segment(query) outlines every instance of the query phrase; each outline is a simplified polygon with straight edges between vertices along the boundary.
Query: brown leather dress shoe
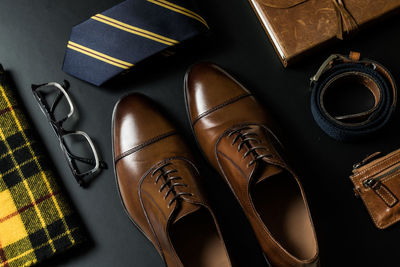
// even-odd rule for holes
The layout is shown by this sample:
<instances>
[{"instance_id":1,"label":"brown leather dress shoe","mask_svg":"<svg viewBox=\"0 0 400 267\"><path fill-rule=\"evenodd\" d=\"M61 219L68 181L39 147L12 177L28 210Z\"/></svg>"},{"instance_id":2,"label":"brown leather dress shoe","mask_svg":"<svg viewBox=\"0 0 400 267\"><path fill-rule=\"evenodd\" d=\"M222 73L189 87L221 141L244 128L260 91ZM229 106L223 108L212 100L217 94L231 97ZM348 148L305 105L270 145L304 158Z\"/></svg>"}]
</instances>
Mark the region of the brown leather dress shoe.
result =
<instances>
[{"instance_id":1,"label":"brown leather dress shoe","mask_svg":"<svg viewBox=\"0 0 400 267\"><path fill-rule=\"evenodd\" d=\"M191 154L176 130L157 108L151 100L141 94L132 94L119 101L114 110L113 119L113 149L117 184L122 201L128 215L132 221L152 243L162 257L167 266L186 266L211 267L230 266L230 261L214 215L206 201L200 189L199 184L201 178L192 158Z\"/></svg>"},{"instance_id":2,"label":"brown leather dress shoe","mask_svg":"<svg viewBox=\"0 0 400 267\"><path fill-rule=\"evenodd\" d=\"M280 151L281 145L272 126L272 122L268 114L250 93L238 82L223 70L217 66L210 63L201 63L192 67L188 72L185 79L185 93L188 112L193 130L200 147L209 161L219 172L230 187L242 207L250 222L262 249L273 266L317 266L319 261L318 256L318 247L315 232L303 189L297 177L281 156Z\"/></svg>"}]
</instances>

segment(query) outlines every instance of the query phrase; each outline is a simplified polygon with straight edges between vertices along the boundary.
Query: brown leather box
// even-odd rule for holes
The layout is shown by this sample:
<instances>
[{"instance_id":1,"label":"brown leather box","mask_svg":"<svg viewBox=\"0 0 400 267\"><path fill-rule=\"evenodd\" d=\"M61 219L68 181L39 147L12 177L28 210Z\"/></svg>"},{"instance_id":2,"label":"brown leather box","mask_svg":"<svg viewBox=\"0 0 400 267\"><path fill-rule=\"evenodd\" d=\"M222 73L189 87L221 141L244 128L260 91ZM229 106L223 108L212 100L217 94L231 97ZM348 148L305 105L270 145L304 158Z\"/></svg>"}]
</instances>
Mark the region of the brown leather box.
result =
<instances>
[{"instance_id":1,"label":"brown leather box","mask_svg":"<svg viewBox=\"0 0 400 267\"><path fill-rule=\"evenodd\" d=\"M361 27L395 12L400 10L400 0L249 0L260 20L284 66L286 66L313 49L337 38L342 39L345 34L351 33Z\"/></svg>"}]
</instances>

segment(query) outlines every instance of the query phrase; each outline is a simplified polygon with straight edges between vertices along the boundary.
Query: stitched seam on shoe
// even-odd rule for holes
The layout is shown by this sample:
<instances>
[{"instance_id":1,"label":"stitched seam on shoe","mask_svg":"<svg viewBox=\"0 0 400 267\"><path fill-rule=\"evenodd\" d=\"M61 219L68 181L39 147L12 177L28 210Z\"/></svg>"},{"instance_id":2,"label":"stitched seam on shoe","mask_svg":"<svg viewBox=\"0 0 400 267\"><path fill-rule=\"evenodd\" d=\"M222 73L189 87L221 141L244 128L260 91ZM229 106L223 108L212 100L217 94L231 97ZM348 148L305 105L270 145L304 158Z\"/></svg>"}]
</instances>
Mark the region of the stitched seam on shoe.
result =
<instances>
[{"instance_id":1,"label":"stitched seam on shoe","mask_svg":"<svg viewBox=\"0 0 400 267\"><path fill-rule=\"evenodd\" d=\"M227 155L222 152L217 150L217 153L224 157L227 160L242 174L244 178L248 178L247 176L240 167L236 164L235 163L232 159L230 159Z\"/></svg>"},{"instance_id":2,"label":"stitched seam on shoe","mask_svg":"<svg viewBox=\"0 0 400 267\"><path fill-rule=\"evenodd\" d=\"M196 117L196 118L192 123L193 126L202 118L222 108L226 106L234 103L244 98L253 95L249 93L245 93L247 94L243 94L230 99L202 113Z\"/></svg>"},{"instance_id":3,"label":"stitched seam on shoe","mask_svg":"<svg viewBox=\"0 0 400 267\"><path fill-rule=\"evenodd\" d=\"M166 222L167 220L167 218L162 209L153 198L150 194L145 191L142 191L142 195L143 193L149 200L153 205L154 206L156 207L163 217ZM142 200L143 202L143 197Z\"/></svg>"},{"instance_id":4,"label":"stitched seam on shoe","mask_svg":"<svg viewBox=\"0 0 400 267\"><path fill-rule=\"evenodd\" d=\"M166 138L173 135L177 134L177 132L176 131L172 131L155 137L145 142L130 149L125 152L124 152L115 158L115 163L116 163L121 159L142 149L147 146Z\"/></svg>"}]
</instances>

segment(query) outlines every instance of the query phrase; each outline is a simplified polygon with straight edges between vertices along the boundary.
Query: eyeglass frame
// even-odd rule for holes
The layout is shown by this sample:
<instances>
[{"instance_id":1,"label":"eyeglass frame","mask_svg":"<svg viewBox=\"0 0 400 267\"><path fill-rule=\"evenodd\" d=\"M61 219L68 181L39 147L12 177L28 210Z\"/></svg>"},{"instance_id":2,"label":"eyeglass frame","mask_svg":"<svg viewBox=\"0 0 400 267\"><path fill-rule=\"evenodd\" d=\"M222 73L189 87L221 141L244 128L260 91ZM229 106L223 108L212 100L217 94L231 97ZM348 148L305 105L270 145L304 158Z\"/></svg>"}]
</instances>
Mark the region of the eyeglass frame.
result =
<instances>
[{"instance_id":1,"label":"eyeglass frame","mask_svg":"<svg viewBox=\"0 0 400 267\"><path fill-rule=\"evenodd\" d=\"M59 141L62 150L74 177L80 186L84 187L86 184L82 177L90 176L96 173L103 168L107 168L106 163L100 160L97 151L92 140L88 134L80 130L75 131L65 130L63 127L63 123L73 116L75 109L74 105L67 91L69 87L68 81L64 80L64 86L56 82L51 82L38 85L32 84L31 86L33 94L41 110L44 114L51 126ZM68 149L64 139L65 136L74 134L83 136L89 144L92 150L95 159L89 159L73 155ZM43 100L43 96L36 89L43 87L50 87L53 86L60 90L51 107L47 101ZM65 97L69 105L70 109L69 113L63 118L59 120L56 120L53 113L56 106L63 96ZM91 165L94 165L93 169L80 173L74 161L75 160Z\"/></svg>"}]
</instances>

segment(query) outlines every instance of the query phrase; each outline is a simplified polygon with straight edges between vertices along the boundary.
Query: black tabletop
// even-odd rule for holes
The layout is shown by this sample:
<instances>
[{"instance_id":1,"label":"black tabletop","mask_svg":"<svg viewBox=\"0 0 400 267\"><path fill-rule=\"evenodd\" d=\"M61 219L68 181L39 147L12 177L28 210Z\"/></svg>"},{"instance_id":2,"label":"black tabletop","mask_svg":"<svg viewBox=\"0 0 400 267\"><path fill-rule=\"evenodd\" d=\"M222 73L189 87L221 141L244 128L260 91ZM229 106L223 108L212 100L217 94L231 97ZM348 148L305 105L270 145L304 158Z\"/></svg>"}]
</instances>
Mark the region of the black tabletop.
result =
<instances>
[{"instance_id":1,"label":"black tabletop","mask_svg":"<svg viewBox=\"0 0 400 267\"><path fill-rule=\"evenodd\" d=\"M229 248L243 266L264 266L264 260L248 222L227 186L201 156L191 133L185 110L183 94L183 80L185 72L191 64L203 60L215 62L230 72L247 86L257 97L262 104L269 108L285 134L287 154L301 179L307 194L319 241L322 266L398 266L398 239L400 235L400 224L385 230L379 230L375 228L360 200L354 197L351 184L348 178L353 164L374 151L391 152L399 147L399 119L398 114L379 135L359 143L340 143L330 138L320 130L313 120L310 110L309 78L330 53L347 53L351 50L358 51L364 56L382 63L390 70L396 79L400 81L400 22L398 15L362 31L350 41L339 43L312 55L292 67L284 69L281 64L247 0L203 0L198 2L211 28L209 35L203 40L190 43L174 57L140 66L130 74L99 88L69 76L61 70L64 55L71 28L96 13L104 10L120 2L116 0L36 0L3 0L0 4L0 62L11 74L21 98L49 153L61 182L65 187L84 224L89 237L88 242L44 262L41 266L163 266L163 262L147 239L134 227L125 214L118 196L112 167L100 174L87 189L80 188L75 181L61 152L58 141L33 98L30 88L31 84L69 79L71 86L70 92L79 110L80 120L75 128L87 132L94 140L105 161L111 166L112 162L110 129L113 106L121 96L134 92L140 92L149 96L161 105L180 128L197 158L205 180L207 192L220 222Z\"/></svg>"}]
</instances>

